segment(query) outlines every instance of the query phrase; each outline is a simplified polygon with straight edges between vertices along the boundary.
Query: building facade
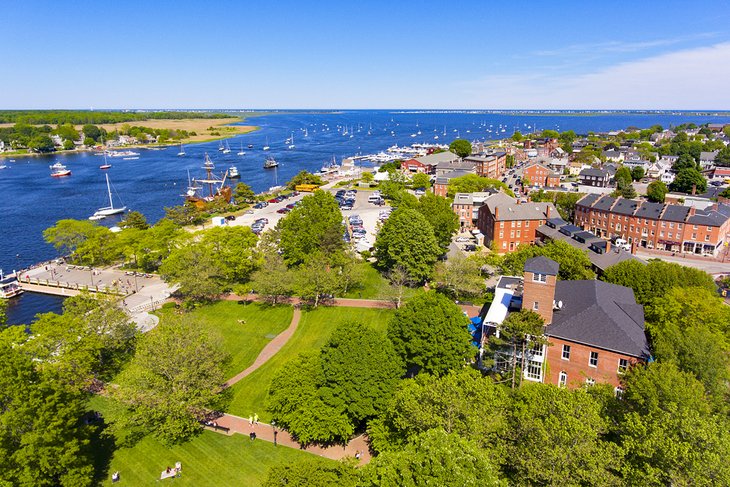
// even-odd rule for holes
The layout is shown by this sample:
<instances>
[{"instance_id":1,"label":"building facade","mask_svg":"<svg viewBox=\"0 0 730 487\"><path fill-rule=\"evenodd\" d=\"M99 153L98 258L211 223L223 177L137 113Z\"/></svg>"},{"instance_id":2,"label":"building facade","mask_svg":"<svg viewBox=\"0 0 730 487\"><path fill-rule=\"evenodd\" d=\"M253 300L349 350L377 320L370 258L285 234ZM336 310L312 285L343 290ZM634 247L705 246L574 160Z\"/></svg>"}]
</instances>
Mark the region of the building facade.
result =
<instances>
[{"instance_id":1,"label":"building facade","mask_svg":"<svg viewBox=\"0 0 730 487\"><path fill-rule=\"evenodd\" d=\"M539 163L534 162L527 165L522 172L522 178L523 184L527 186L548 187L555 187L559 186L560 180L560 175L554 172L547 167Z\"/></svg>"},{"instance_id":2,"label":"building facade","mask_svg":"<svg viewBox=\"0 0 730 487\"><path fill-rule=\"evenodd\" d=\"M609 173L601 169L593 168L585 168L579 174L580 184L595 187L608 187L611 179Z\"/></svg>"},{"instance_id":3,"label":"building facade","mask_svg":"<svg viewBox=\"0 0 730 487\"><path fill-rule=\"evenodd\" d=\"M475 155L464 158L464 162L469 162L474 164L477 176L485 177L495 179L501 178L506 169L506 162L507 152L503 151L496 151L482 155Z\"/></svg>"},{"instance_id":4,"label":"building facade","mask_svg":"<svg viewBox=\"0 0 730 487\"><path fill-rule=\"evenodd\" d=\"M500 253L514 252L520 245L535 244L537 229L550 218L559 215L552 203L537 203L531 202L521 203L516 199L500 192L485 199L478 212L477 225L479 229L485 237L485 244Z\"/></svg>"}]
</instances>

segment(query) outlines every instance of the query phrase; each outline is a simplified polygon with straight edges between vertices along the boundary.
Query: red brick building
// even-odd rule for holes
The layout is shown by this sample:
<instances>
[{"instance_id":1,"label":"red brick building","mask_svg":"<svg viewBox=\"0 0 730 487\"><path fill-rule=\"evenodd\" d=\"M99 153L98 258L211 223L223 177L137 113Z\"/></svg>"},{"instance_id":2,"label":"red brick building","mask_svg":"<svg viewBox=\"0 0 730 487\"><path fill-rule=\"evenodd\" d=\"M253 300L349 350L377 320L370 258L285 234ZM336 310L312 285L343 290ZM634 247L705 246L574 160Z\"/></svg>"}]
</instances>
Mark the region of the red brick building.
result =
<instances>
[{"instance_id":1,"label":"red brick building","mask_svg":"<svg viewBox=\"0 0 730 487\"><path fill-rule=\"evenodd\" d=\"M477 175L494 179L500 179L506 170L506 164L507 152L503 151L495 151L495 152L482 155L475 155L464 158L464 161L474 163Z\"/></svg>"},{"instance_id":2,"label":"red brick building","mask_svg":"<svg viewBox=\"0 0 730 487\"><path fill-rule=\"evenodd\" d=\"M456 193L452 205L452 209L459 219L460 227L460 231L472 231L477 225L479 211L489 197L496 193L490 192L478 192L474 193Z\"/></svg>"},{"instance_id":3,"label":"red brick building","mask_svg":"<svg viewBox=\"0 0 730 487\"><path fill-rule=\"evenodd\" d=\"M535 244L537 229L550 218L558 216L558 212L552 203L536 203L532 202L522 203L506 194L501 192L491 196L485 200L478 213L477 226L485 237L485 245L492 247L499 253L505 253L514 251L521 245Z\"/></svg>"},{"instance_id":4,"label":"red brick building","mask_svg":"<svg viewBox=\"0 0 730 487\"><path fill-rule=\"evenodd\" d=\"M554 172L548 167L536 162L534 162L527 165L522 172L522 181L525 186L550 187L558 187L560 182L560 175Z\"/></svg>"},{"instance_id":5,"label":"red brick building","mask_svg":"<svg viewBox=\"0 0 730 487\"><path fill-rule=\"evenodd\" d=\"M645 332L643 307L636 303L632 289L596 280L566 281L557 279L559 264L541 255L526 261L521 284L515 277L502 277L495 291L494 312L491 307L486 317L505 317L510 310L521 309L531 310L541 315L545 322L545 335L550 344L530 348L525 358L524 379L572 388L604 382L620 389L622 376L633 364L647 360L650 353ZM511 352L498 352L495 368L502 369L509 366ZM498 333L501 323L489 322L484 324Z\"/></svg>"},{"instance_id":6,"label":"red brick building","mask_svg":"<svg viewBox=\"0 0 730 487\"><path fill-rule=\"evenodd\" d=\"M621 237L637 247L675 252L709 255L716 255L727 241L730 233L730 205L717 203L704 210L679 205L655 203L611 197L606 195L589 194L577 202L575 214L575 224L603 238Z\"/></svg>"}]
</instances>

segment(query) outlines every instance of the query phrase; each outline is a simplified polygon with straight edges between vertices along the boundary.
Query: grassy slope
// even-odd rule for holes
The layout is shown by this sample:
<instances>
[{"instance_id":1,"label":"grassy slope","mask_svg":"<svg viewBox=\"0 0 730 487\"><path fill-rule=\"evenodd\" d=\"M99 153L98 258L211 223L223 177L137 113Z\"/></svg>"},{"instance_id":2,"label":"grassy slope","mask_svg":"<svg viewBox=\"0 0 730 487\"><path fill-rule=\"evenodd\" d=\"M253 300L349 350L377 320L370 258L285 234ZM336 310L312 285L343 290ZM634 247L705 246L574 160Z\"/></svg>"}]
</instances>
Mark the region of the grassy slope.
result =
<instances>
[{"instance_id":1,"label":"grassy slope","mask_svg":"<svg viewBox=\"0 0 730 487\"><path fill-rule=\"evenodd\" d=\"M270 416L265 410L265 402L269 385L274 374L298 353L311 350L318 350L327 340L336 327L347 321L358 321L377 330L385 331L387 323L394 310L335 307L337 308L320 308L310 311L303 312L302 318L296 332L283 348L273 357L261 367L233 387L234 398L227 412L244 417L257 413L262 421L269 422Z\"/></svg>"},{"instance_id":2,"label":"grassy slope","mask_svg":"<svg viewBox=\"0 0 730 487\"><path fill-rule=\"evenodd\" d=\"M231 356L231 361L226 369L226 376L231 377L251 365L263 348L271 339L289 326L294 312L290 306L271 306L255 303L243 305L232 301L221 301L210 305L199 308L190 313L195 319L219 332L223 338L223 345L225 349ZM165 314L173 313L173 309L164 309L159 312L164 323ZM238 319L245 320L245 324L238 323Z\"/></svg>"},{"instance_id":3,"label":"grassy slope","mask_svg":"<svg viewBox=\"0 0 730 487\"><path fill-rule=\"evenodd\" d=\"M156 485L161 473L167 466L174 467L176 462L182 462L182 478L164 480L175 485L206 486L238 485L245 486L259 485L266 476L269 469L273 466L308 458L316 458L309 454L293 448L275 447L272 443L261 441L251 442L249 438L242 435L227 436L205 430L203 434L184 444L171 447L166 447L152 437L146 437L130 448L117 448L108 458L109 452L102 447L95 448L100 465L109 465L100 485L111 484L111 474L116 471L120 472L121 481L117 485L135 486ZM113 417L116 407L110 399L95 397L92 401L93 408Z\"/></svg>"},{"instance_id":4,"label":"grassy slope","mask_svg":"<svg viewBox=\"0 0 730 487\"><path fill-rule=\"evenodd\" d=\"M369 262L362 262L358 264L362 270L363 280L361 285L350 290L341 297L358 299L387 299L389 286L386 278ZM405 295L405 299L412 297L424 290L420 287L411 289L407 289Z\"/></svg>"}]
</instances>

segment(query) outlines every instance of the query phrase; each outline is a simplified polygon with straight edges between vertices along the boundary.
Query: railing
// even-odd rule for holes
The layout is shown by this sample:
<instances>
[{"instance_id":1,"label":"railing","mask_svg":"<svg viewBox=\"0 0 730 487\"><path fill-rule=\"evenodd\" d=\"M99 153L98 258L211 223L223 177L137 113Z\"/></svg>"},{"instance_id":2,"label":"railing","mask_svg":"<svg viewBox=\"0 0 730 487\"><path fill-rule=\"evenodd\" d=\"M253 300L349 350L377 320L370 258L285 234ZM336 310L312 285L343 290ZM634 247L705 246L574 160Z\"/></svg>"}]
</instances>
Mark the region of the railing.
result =
<instances>
[{"instance_id":1,"label":"railing","mask_svg":"<svg viewBox=\"0 0 730 487\"><path fill-rule=\"evenodd\" d=\"M150 302L146 302L142 304L136 306L129 309L129 313L134 313L143 312L156 309L160 306L165 303L166 299L165 298Z\"/></svg>"},{"instance_id":2,"label":"railing","mask_svg":"<svg viewBox=\"0 0 730 487\"><path fill-rule=\"evenodd\" d=\"M30 284L41 286L54 288L76 290L81 291L85 290L91 292L104 293L109 294L126 295L116 287L102 286L97 286L81 285L78 283L73 283L26 277L21 277L17 280L21 283Z\"/></svg>"}]
</instances>

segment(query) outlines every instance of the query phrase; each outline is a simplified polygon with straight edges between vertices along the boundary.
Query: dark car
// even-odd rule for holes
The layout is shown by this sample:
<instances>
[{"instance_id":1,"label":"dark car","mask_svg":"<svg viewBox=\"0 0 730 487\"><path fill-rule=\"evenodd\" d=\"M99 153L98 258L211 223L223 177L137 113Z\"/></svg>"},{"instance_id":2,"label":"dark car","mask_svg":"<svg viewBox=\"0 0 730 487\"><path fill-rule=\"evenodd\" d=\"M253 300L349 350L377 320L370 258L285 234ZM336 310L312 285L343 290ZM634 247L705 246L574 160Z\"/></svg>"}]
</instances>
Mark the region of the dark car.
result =
<instances>
[{"instance_id":1,"label":"dark car","mask_svg":"<svg viewBox=\"0 0 730 487\"><path fill-rule=\"evenodd\" d=\"M232 221L236 220L236 216L234 215L227 215L226 217L225 215L225 220L228 221Z\"/></svg>"},{"instance_id":2,"label":"dark car","mask_svg":"<svg viewBox=\"0 0 730 487\"><path fill-rule=\"evenodd\" d=\"M297 205L293 203L291 204L286 205L286 208L293 209L297 206Z\"/></svg>"},{"instance_id":3,"label":"dark car","mask_svg":"<svg viewBox=\"0 0 730 487\"><path fill-rule=\"evenodd\" d=\"M268 203L278 203L280 200L276 198L272 198L268 200Z\"/></svg>"},{"instance_id":4,"label":"dark car","mask_svg":"<svg viewBox=\"0 0 730 487\"><path fill-rule=\"evenodd\" d=\"M278 209L277 212L277 213L284 214L289 212L291 210L289 209L285 207Z\"/></svg>"},{"instance_id":5,"label":"dark car","mask_svg":"<svg viewBox=\"0 0 730 487\"><path fill-rule=\"evenodd\" d=\"M465 251L476 251L477 247L476 245L472 244L466 244L464 248Z\"/></svg>"}]
</instances>

